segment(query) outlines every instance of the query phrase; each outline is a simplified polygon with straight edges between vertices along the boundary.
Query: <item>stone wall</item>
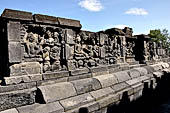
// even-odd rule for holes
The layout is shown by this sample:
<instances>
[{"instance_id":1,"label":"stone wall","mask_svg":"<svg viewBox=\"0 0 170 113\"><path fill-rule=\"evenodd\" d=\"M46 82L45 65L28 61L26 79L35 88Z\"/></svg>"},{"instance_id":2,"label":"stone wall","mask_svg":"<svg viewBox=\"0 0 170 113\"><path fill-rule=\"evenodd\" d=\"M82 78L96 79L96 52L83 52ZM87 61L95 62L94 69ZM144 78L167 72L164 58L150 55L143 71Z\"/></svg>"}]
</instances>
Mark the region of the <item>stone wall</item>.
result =
<instances>
[{"instance_id":1,"label":"stone wall","mask_svg":"<svg viewBox=\"0 0 170 113\"><path fill-rule=\"evenodd\" d=\"M153 72L158 72L154 75L162 76L161 72L165 69L169 68L169 63L164 63L154 64L162 61L169 62L167 54L164 48L162 48L160 44L150 43L150 37L146 35L138 35L134 36L132 28L127 28L121 29L113 28L97 32L93 32L81 30L81 26L80 21L38 14L33 14L29 12L19 11L9 9L5 9L0 18L0 75L1 84L0 87L0 111L10 109L9 112L18 113L37 113L41 112L48 113L56 112L60 113L69 112L78 112L79 108L87 107L90 112L94 112L98 110L103 110L104 113L106 107L120 100L123 93L128 91L128 96L132 98L132 100L140 96L145 80L149 83L153 80L154 82ZM3 112L8 113L8 110ZM145 66L147 65L153 65L151 66ZM12 109L10 108L18 108L16 109Z\"/></svg>"}]
</instances>

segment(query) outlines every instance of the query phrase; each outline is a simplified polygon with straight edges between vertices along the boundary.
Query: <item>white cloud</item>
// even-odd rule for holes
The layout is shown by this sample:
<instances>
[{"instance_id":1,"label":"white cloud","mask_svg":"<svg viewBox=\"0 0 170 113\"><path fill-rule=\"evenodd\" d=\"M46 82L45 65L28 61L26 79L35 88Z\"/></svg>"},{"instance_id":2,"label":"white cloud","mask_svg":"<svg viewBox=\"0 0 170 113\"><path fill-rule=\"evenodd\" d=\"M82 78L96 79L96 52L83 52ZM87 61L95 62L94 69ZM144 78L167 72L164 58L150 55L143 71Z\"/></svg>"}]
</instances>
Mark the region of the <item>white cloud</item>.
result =
<instances>
[{"instance_id":1,"label":"white cloud","mask_svg":"<svg viewBox=\"0 0 170 113\"><path fill-rule=\"evenodd\" d=\"M133 15L148 15L148 13L145 9L141 8L132 8L128 10L124 13L126 14Z\"/></svg>"},{"instance_id":2,"label":"white cloud","mask_svg":"<svg viewBox=\"0 0 170 113\"><path fill-rule=\"evenodd\" d=\"M79 3L80 6L90 11L95 12L101 11L104 7L103 6L100 1L101 0L81 0Z\"/></svg>"}]
</instances>

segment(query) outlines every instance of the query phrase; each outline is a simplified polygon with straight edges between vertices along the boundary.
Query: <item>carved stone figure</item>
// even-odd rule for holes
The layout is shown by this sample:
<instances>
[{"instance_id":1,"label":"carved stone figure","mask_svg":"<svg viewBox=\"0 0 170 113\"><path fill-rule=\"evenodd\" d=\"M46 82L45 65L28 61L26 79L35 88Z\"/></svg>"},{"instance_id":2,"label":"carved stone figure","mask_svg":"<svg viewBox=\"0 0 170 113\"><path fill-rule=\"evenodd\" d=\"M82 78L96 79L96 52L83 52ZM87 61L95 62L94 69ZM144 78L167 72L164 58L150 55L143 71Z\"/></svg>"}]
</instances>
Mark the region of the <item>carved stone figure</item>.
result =
<instances>
[{"instance_id":1,"label":"carved stone figure","mask_svg":"<svg viewBox=\"0 0 170 113\"><path fill-rule=\"evenodd\" d=\"M27 50L27 53L29 57L37 57L41 51L41 48L39 44L38 45L38 40L31 31L30 33L28 33L25 41Z\"/></svg>"}]
</instances>

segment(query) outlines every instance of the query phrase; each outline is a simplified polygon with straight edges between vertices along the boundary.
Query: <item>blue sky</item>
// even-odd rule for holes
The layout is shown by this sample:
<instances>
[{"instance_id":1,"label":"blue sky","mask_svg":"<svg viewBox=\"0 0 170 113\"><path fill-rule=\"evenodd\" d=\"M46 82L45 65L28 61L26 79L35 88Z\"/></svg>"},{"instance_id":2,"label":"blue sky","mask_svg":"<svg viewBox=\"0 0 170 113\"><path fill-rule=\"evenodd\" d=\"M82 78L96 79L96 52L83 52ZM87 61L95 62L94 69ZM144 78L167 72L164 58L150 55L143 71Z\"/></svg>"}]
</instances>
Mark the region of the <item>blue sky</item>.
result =
<instances>
[{"instance_id":1,"label":"blue sky","mask_svg":"<svg viewBox=\"0 0 170 113\"><path fill-rule=\"evenodd\" d=\"M170 32L170 0L0 0L0 13L2 13L5 8L7 8L27 11L32 12L35 14L44 14L58 17L62 17L80 20L84 30L88 30L96 32L97 31L104 30L108 28L115 27L121 28L125 26L128 26L133 28L135 34L149 33L149 30L154 29L161 29L165 28L169 30Z\"/></svg>"}]
</instances>

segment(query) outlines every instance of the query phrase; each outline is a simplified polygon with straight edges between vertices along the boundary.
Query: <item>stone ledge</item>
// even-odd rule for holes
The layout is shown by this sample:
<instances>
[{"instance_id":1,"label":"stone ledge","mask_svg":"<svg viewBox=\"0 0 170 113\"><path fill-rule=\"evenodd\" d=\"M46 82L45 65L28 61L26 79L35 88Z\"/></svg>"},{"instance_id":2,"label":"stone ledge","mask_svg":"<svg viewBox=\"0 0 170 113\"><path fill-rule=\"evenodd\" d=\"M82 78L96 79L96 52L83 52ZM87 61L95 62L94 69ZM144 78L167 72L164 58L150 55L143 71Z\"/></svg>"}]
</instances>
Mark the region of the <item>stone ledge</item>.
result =
<instances>
[{"instance_id":1,"label":"stone ledge","mask_svg":"<svg viewBox=\"0 0 170 113\"><path fill-rule=\"evenodd\" d=\"M88 78L86 79L85 79L73 81L70 83L73 83L74 87L76 88L77 94L81 94L96 90L101 89L102 88L100 82L97 80L93 78Z\"/></svg>"},{"instance_id":2,"label":"stone ledge","mask_svg":"<svg viewBox=\"0 0 170 113\"><path fill-rule=\"evenodd\" d=\"M109 88L106 88L95 91L90 92L90 94L91 94L94 99L95 97L96 102L97 101L108 96L109 96L109 95L114 93L114 91L111 87L107 87Z\"/></svg>"},{"instance_id":3,"label":"stone ledge","mask_svg":"<svg viewBox=\"0 0 170 113\"><path fill-rule=\"evenodd\" d=\"M28 89L36 87L36 82L32 82L28 83L23 83L15 85L4 86L0 86L0 93L2 93L14 91L19 90Z\"/></svg>"},{"instance_id":4,"label":"stone ledge","mask_svg":"<svg viewBox=\"0 0 170 113\"><path fill-rule=\"evenodd\" d=\"M58 79L59 78L68 77L69 76L69 72L67 71L62 71L60 72L46 73L44 73L42 74L43 80Z\"/></svg>"},{"instance_id":5,"label":"stone ledge","mask_svg":"<svg viewBox=\"0 0 170 113\"><path fill-rule=\"evenodd\" d=\"M35 22L40 23L45 23L50 24L59 25L59 23L57 17L45 15L40 14L37 14L33 15L33 16L35 20Z\"/></svg>"},{"instance_id":6,"label":"stone ledge","mask_svg":"<svg viewBox=\"0 0 170 113\"><path fill-rule=\"evenodd\" d=\"M86 93L87 94L84 94L73 97L63 100L60 101L61 105L64 107L65 111L66 111L77 108L81 106L95 101L95 100L90 94Z\"/></svg>"},{"instance_id":7,"label":"stone ledge","mask_svg":"<svg viewBox=\"0 0 170 113\"><path fill-rule=\"evenodd\" d=\"M123 82L131 79L129 75L126 71L122 71L120 72L114 73L115 76L118 80L118 82Z\"/></svg>"},{"instance_id":8,"label":"stone ledge","mask_svg":"<svg viewBox=\"0 0 170 113\"><path fill-rule=\"evenodd\" d=\"M31 75L27 75L19 76L8 77L4 77L4 81L6 85L9 85L23 83L24 81L24 83L37 81L41 81L42 79L42 75L40 74L35 74Z\"/></svg>"},{"instance_id":9,"label":"stone ledge","mask_svg":"<svg viewBox=\"0 0 170 113\"><path fill-rule=\"evenodd\" d=\"M63 82L65 83L59 83L48 85L43 86L39 86L38 88L40 92L43 97L43 99L45 102L46 103L54 102L59 100L74 96L78 95L77 94L75 89L73 85L74 84L72 84L68 82Z\"/></svg>"},{"instance_id":10,"label":"stone ledge","mask_svg":"<svg viewBox=\"0 0 170 113\"><path fill-rule=\"evenodd\" d=\"M33 20L32 15L32 13L31 12L19 11L19 10L5 9L2 14L1 17L12 19L22 20L26 20L29 21Z\"/></svg>"},{"instance_id":11,"label":"stone ledge","mask_svg":"<svg viewBox=\"0 0 170 113\"><path fill-rule=\"evenodd\" d=\"M97 79L100 83L102 87L103 88L111 86L117 83L118 83L118 81L116 77L114 76L116 75L110 74L106 74L108 75L104 75L93 77L93 78Z\"/></svg>"},{"instance_id":12,"label":"stone ledge","mask_svg":"<svg viewBox=\"0 0 170 113\"><path fill-rule=\"evenodd\" d=\"M79 28L83 27L82 26L80 23L80 21L76 20L68 19L59 17L58 18L59 25L66 26L74 27Z\"/></svg>"},{"instance_id":13,"label":"stone ledge","mask_svg":"<svg viewBox=\"0 0 170 113\"><path fill-rule=\"evenodd\" d=\"M20 112L18 113L60 113L64 112L64 108L58 103L60 102L52 102L54 103L44 104L36 104L24 106L18 108L16 109Z\"/></svg>"},{"instance_id":14,"label":"stone ledge","mask_svg":"<svg viewBox=\"0 0 170 113\"><path fill-rule=\"evenodd\" d=\"M4 110L6 111L1 111L0 113L19 113L16 108L11 108L13 109Z\"/></svg>"}]
</instances>

